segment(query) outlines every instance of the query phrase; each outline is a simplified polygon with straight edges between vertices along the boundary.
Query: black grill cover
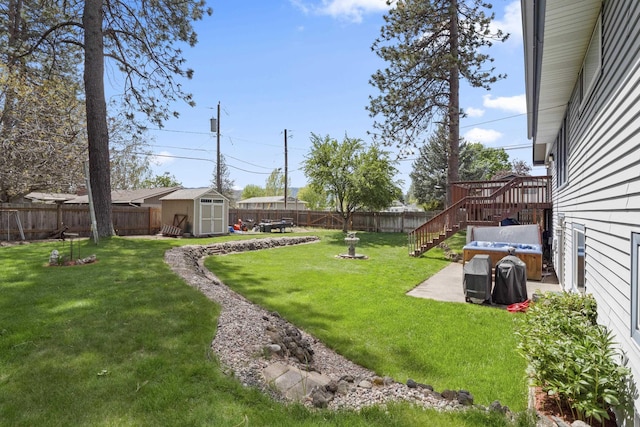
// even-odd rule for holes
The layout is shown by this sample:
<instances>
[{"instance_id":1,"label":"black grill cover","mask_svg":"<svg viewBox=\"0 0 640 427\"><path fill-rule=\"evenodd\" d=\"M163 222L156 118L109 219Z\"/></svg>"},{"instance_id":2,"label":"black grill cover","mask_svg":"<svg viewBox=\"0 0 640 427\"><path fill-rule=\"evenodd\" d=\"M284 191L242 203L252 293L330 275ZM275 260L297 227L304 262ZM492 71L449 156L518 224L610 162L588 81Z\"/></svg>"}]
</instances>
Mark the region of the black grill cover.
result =
<instances>
[{"instance_id":1,"label":"black grill cover","mask_svg":"<svg viewBox=\"0 0 640 427\"><path fill-rule=\"evenodd\" d=\"M526 282L527 276L526 264L514 255L508 255L500 260L496 265L495 270L495 283L492 295L493 303L500 304L508 305L525 301L528 299Z\"/></svg>"},{"instance_id":2,"label":"black grill cover","mask_svg":"<svg viewBox=\"0 0 640 427\"><path fill-rule=\"evenodd\" d=\"M465 263L463 270L464 274L463 284L466 300L470 302L482 303L486 301L491 302L492 270L492 263L489 255L475 255L469 262Z\"/></svg>"}]
</instances>

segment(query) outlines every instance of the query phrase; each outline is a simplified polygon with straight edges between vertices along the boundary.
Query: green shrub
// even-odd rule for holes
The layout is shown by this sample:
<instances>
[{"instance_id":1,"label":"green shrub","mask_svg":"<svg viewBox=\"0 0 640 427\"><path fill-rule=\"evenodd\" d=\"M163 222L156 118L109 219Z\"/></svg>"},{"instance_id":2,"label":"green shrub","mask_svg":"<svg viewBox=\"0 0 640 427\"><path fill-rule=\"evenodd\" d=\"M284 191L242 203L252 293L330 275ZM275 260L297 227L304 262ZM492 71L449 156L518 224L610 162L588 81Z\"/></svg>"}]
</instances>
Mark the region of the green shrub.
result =
<instances>
[{"instance_id":1,"label":"green shrub","mask_svg":"<svg viewBox=\"0 0 640 427\"><path fill-rule=\"evenodd\" d=\"M564 293L560 294L547 293L531 306L518 324L517 333L519 337L518 349L528 362L528 372L533 384L571 408L574 417L590 423L601 422L609 418L608 410L612 408L629 411L635 396L630 369L625 366L624 356L617 350L613 335L607 328L597 323L596 300L590 295Z\"/></svg>"}]
</instances>

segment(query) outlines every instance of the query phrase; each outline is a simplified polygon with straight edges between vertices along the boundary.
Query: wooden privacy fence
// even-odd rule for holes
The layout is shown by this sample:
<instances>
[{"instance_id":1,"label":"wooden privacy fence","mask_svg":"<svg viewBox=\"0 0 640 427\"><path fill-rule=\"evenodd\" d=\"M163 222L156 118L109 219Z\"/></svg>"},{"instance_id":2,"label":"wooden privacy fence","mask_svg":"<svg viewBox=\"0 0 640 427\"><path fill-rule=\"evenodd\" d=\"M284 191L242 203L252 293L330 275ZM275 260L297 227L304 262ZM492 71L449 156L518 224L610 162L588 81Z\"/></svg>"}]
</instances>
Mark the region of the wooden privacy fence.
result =
<instances>
[{"instance_id":1,"label":"wooden privacy fence","mask_svg":"<svg viewBox=\"0 0 640 427\"><path fill-rule=\"evenodd\" d=\"M325 211L295 210L265 210L229 208L229 224L235 224L239 218L245 223L257 223L267 220L278 221L284 218L292 218L295 225L301 227L308 227L341 230L343 225L341 216L335 212ZM421 225L439 212L354 212L348 230L379 232L399 232L406 233Z\"/></svg>"},{"instance_id":2,"label":"wooden privacy fence","mask_svg":"<svg viewBox=\"0 0 640 427\"><path fill-rule=\"evenodd\" d=\"M67 227L66 232L75 233L82 237L90 237L91 223L88 205L46 204L30 204L0 204L0 241L12 241L21 240L20 230L16 216L18 217L26 240L49 239L55 232ZM342 220L339 214L330 211L286 210L263 210L230 208L229 213L229 224L234 224L240 218L245 222L259 223L263 220L279 221L283 218L292 218L295 225L302 227L342 230ZM348 230L376 232L410 232L424 223L439 212L355 212ZM136 235L156 235L162 227L161 218L161 208L153 207L113 206L113 221L116 234L121 236Z\"/></svg>"},{"instance_id":3,"label":"wooden privacy fence","mask_svg":"<svg viewBox=\"0 0 640 427\"><path fill-rule=\"evenodd\" d=\"M67 227L66 232L75 233L82 237L90 237L91 223L88 205L42 204L30 204L0 204L0 240L22 240L15 215L19 217L26 240L46 239L57 231ZM156 207L112 206L113 224L117 235L148 235L155 234L161 229L161 209Z\"/></svg>"}]
</instances>

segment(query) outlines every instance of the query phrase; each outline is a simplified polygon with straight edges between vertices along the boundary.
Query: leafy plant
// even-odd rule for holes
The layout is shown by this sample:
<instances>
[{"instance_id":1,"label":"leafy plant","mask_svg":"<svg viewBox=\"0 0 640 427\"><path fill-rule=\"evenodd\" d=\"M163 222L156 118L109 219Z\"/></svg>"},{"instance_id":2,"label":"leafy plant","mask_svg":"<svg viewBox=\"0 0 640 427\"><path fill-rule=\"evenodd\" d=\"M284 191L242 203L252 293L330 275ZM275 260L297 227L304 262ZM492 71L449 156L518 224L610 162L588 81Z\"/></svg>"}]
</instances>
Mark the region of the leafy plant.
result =
<instances>
[{"instance_id":1,"label":"leafy plant","mask_svg":"<svg viewBox=\"0 0 640 427\"><path fill-rule=\"evenodd\" d=\"M528 372L533 384L541 387L544 392L570 407L574 417L591 423L595 421L602 423L609 418L609 409L616 408L626 411L630 410L636 392L633 386L630 369L625 366L624 356L616 349L613 333L597 323L597 307L595 299L591 295L546 293L540 300L530 306L528 313L522 318L516 331L520 341L517 347L528 363Z\"/></svg>"}]
</instances>

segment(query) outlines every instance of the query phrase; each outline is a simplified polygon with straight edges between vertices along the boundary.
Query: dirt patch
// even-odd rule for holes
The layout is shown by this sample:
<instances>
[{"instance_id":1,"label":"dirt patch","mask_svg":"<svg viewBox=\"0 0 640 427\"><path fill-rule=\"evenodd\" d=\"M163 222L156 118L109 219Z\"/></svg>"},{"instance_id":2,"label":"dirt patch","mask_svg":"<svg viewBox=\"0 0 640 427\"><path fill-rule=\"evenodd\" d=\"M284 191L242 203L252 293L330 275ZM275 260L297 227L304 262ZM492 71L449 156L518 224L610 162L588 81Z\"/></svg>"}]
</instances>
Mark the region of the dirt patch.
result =
<instances>
[{"instance_id":1,"label":"dirt patch","mask_svg":"<svg viewBox=\"0 0 640 427\"><path fill-rule=\"evenodd\" d=\"M556 417L562 420L569 425L578 419L573 416L571 408L566 404L560 405L557 399L552 396L550 396L539 387L536 387L534 391L535 397L535 408L538 413L549 418ZM605 424L597 423L598 426L609 427L617 427L614 414L609 412L610 420L605 420Z\"/></svg>"}]
</instances>

